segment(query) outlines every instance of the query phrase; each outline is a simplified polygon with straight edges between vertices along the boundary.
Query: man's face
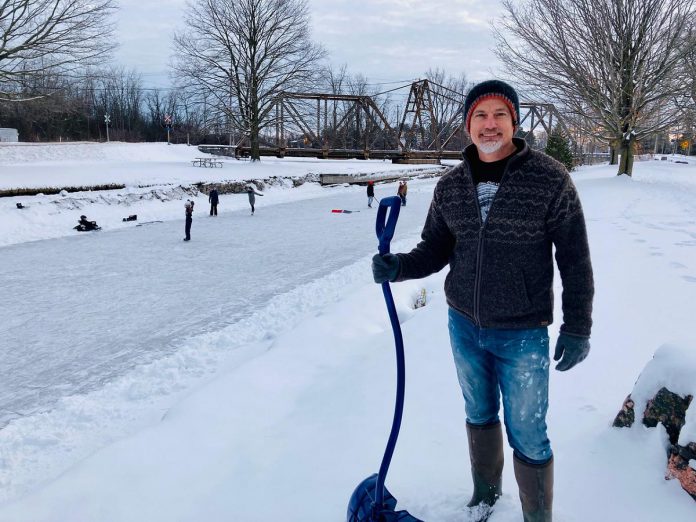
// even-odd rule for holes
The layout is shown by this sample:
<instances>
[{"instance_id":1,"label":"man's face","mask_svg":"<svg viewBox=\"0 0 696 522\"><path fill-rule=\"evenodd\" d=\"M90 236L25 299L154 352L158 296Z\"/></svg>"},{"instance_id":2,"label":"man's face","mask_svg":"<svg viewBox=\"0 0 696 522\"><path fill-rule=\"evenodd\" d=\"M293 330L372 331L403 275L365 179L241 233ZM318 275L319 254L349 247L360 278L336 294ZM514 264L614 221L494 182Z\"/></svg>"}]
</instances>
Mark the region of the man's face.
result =
<instances>
[{"instance_id":1,"label":"man's face","mask_svg":"<svg viewBox=\"0 0 696 522\"><path fill-rule=\"evenodd\" d=\"M471 139L478 149L480 158L484 161L494 161L502 159L511 153L515 148L512 140L514 133L513 120L509 109L505 102L495 98L491 98L478 103L475 107L470 123L470 131Z\"/></svg>"}]
</instances>

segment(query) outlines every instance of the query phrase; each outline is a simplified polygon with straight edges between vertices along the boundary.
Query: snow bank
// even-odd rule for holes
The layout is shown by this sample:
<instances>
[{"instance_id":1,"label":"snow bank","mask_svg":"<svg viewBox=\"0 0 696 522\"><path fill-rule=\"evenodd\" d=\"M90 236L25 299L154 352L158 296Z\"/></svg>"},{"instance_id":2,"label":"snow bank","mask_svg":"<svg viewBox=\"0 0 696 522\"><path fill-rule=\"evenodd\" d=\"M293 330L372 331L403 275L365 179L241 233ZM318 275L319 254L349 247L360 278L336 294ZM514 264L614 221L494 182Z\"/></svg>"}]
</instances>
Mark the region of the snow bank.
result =
<instances>
[{"instance_id":1,"label":"snow bank","mask_svg":"<svg viewBox=\"0 0 696 522\"><path fill-rule=\"evenodd\" d=\"M382 160L323 160L311 158L286 158L264 157L258 162L243 161L219 156L223 168L205 168L193 166L191 160L205 155L196 147L184 145L168 145L164 143L113 143L85 143L19 144L0 143L0 188L91 186L117 183L129 186L184 183L185 184L260 179L274 177L302 177L312 174L362 174L382 172L396 174L422 170L432 170L433 165L400 165Z\"/></svg>"},{"instance_id":2,"label":"snow bank","mask_svg":"<svg viewBox=\"0 0 696 522\"><path fill-rule=\"evenodd\" d=\"M663 387L674 393L683 397L689 395L696 398L696 345L691 341L678 344L665 344L658 348L653 358L641 373L631 394L637 415L642 415L648 403L657 393ZM686 413L686 422L681 431L678 443L684 446L691 442L696 442L696 400L693 400Z\"/></svg>"},{"instance_id":3,"label":"snow bank","mask_svg":"<svg viewBox=\"0 0 696 522\"><path fill-rule=\"evenodd\" d=\"M168 145L164 143L140 143L134 144L119 142L102 143L90 142L62 143L0 143L0 165L31 164L40 164L44 165L58 162L115 161L142 162L185 161L203 155L197 148L184 145Z\"/></svg>"}]
</instances>

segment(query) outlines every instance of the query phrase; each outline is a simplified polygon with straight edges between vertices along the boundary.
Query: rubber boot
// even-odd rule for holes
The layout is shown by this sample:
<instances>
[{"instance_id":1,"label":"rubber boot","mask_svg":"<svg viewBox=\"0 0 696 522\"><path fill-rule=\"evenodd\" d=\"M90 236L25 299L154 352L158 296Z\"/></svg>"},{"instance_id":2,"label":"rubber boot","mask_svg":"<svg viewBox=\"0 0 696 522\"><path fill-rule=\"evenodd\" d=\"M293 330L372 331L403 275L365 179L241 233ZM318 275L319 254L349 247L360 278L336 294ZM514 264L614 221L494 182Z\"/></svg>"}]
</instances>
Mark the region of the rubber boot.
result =
<instances>
[{"instance_id":1,"label":"rubber boot","mask_svg":"<svg viewBox=\"0 0 696 522\"><path fill-rule=\"evenodd\" d=\"M524 462L515 456L513 460L515 476L518 484L524 522L552 522L553 487L554 474L553 456L547 463L540 465L535 465Z\"/></svg>"},{"instance_id":2,"label":"rubber boot","mask_svg":"<svg viewBox=\"0 0 696 522\"><path fill-rule=\"evenodd\" d=\"M474 426L467 423L467 432L474 490L472 497L467 507L472 507L484 504L492 506L502 494L502 474L504 461L501 422L485 426Z\"/></svg>"}]
</instances>

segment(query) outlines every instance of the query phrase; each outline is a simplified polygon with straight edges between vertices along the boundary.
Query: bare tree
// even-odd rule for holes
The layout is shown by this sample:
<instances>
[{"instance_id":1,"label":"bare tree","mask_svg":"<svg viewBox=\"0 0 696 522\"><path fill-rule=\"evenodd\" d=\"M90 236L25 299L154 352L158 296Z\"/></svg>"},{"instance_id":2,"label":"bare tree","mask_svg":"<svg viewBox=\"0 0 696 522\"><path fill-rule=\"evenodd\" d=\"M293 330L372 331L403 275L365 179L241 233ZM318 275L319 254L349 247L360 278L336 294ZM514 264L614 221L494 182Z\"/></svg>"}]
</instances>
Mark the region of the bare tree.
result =
<instances>
[{"instance_id":1,"label":"bare tree","mask_svg":"<svg viewBox=\"0 0 696 522\"><path fill-rule=\"evenodd\" d=\"M324 57L324 50L310 40L309 16L306 0L197 0L188 7L186 18L187 29L174 35L177 53L174 59L174 68L179 77L200 94L210 96L218 107L224 108L230 121L249 135L251 143L251 158L259 160L259 135L263 128L274 123L272 116L276 96L283 92L300 89L316 76L318 62Z\"/></svg>"},{"instance_id":2,"label":"bare tree","mask_svg":"<svg viewBox=\"0 0 696 522\"><path fill-rule=\"evenodd\" d=\"M448 74L445 70L437 68L428 70L424 75L429 81L431 90L433 94L432 102L435 119L437 123L437 130L439 141L443 140L459 127L462 132L452 144L461 150L464 146L463 137L464 133L463 124L463 109L466 93L471 88L464 72L456 77ZM434 141L435 136L431 136L429 140Z\"/></svg>"},{"instance_id":3,"label":"bare tree","mask_svg":"<svg viewBox=\"0 0 696 522\"><path fill-rule=\"evenodd\" d=\"M692 152L696 135L696 20L691 20L689 30L684 44L688 50L684 58L682 69L683 73L681 77L683 89L679 96L675 100L675 104L679 110L682 129L688 141L692 144L688 149L687 154ZM656 137L655 144L656 150L658 141Z\"/></svg>"},{"instance_id":4,"label":"bare tree","mask_svg":"<svg viewBox=\"0 0 696 522\"><path fill-rule=\"evenodd\" d=\"M322 90L331 94L336 95L346 94L349 77L347 65L343 64L336 68L330 63L320 69L319 84ZM339 137L337 126L342 120L348 109L346 102L337 100L331 100L331 116L326 134L326 138L331 142L336 143L341 139L343 149L347 147L345 132Z\"/></svg>"},{"instance_id":5,"label":"bare tree","mask_svg":"<svg viewBox=\"0 0 696 522\"><path fill-rule=\"evenodd\" d=\"M122 67L113 67L107 70L99 71L98 77L94 82L94 107L95 115L102 126L104 114L109 114L111 121L110 125L111 139L124 141L138 139L144 123L143 107L144 103L142 81L140 76L135 70L128 70Z\"/></svg>"},{"instance_id":6,"label":"bare tree","mask_svg":"<svg viewBox=\"0 0 696 522\"><path fill-rule=\"evenodd\" d=\"M27 94L23 89L31 79L47 72L68 75L78 69L104 60L115 46L112 36L113 26L110 17L115 8L113 0L5 0L0 2L0 99L17 100L47 94L40 91Z\"/></svg>"},{"instance_id":7,"label":"bare tree","mask_svg":"<svg viewBox=\"0 0 696 522\"><path fill-rule=\"evenodd\" d=\"M536 94L543 96L584 118L588 129L619 150L621 158L618 174L632 174L634 145L636 141L667 127L675 119L670 109L670 101L679 89L679 64L687 49L682 45L689 18L693 13L694 0L529 0L521 4L503 0L506 16L496 28L497 54L512 75Z\"/></svg>"},{"instance_id":8,"label":"bare tree","mask_svg":"<svg viewBox=\"0 0 696 522\"><path fill-rule=\"evenodd\" d=\"M347 64L343 64L336 68L331 64L328 64L320 69L320 76L319 80L321 85L333 94L343 94L346 87L345 87L349 77L347 66Z\"/></svg>"},{"instance_id":9,"label":"bare tree","mask_svg":"<svg viewBox=\"0 0 696 522\"><path fill-rule=\"evenodd\" d=\"M431 89L435 95L433 99L433 110L437 120L441 124L448 121L462 110L466 93L469 89L469 84L464 73L457 77L449 75L445 70L439 68L431 69L424 74L431 84Z\"/></svg>"},{"instance_id":10,"label":"bare tree","mask_svg":"<svg viewBox=\"0 0 696 522\"><path fill-rule=\"evenodd\" d=\"M681 69L682 73L680 78L682 89L675 99L675 104L681 112L683 118L686 119L691 127L691 122L696 121L696 21L691 19L685 39L683 44L687 50L684 55Z\"/></svg>"}]
</instances>

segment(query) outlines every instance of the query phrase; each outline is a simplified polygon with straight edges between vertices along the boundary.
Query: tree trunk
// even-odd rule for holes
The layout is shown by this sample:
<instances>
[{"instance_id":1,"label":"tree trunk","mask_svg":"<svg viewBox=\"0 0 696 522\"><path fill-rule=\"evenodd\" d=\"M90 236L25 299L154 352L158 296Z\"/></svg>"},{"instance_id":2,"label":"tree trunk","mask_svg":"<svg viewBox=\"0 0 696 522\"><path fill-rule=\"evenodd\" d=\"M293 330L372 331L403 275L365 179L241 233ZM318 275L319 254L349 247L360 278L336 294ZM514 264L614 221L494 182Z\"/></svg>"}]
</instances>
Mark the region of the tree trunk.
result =
<instances>
[{"instance_id":1,"label":"tree trunk","mask_svg":"<svg viewBox=\"0 0 696 522\"><path fill-rule=\"evenodd\" d=\"M260 161L260 153L259 132L257 124L252 124L250 135L250 141L251 149L250 153L251 161Z\"/></svg>"},{"instance_id":2,"label":"tree trunk","mask_svg":"<svg viewBox=\"0 0 696 522\"><path fill-rule=\"evenodd\" d=\"M634 159L634 139L632 135L629 140L622 140L620 147L620 161L617 175L626 174L624 175L632 176L632 171Z\"/></svg>"},{"instance_id":3,"label":"tree trunk","mask_svg":"<svg viewBox=\"0 0 696 522\"><path fill-rule=\"evenodd\" d=\"M618 163L618 156L617 145L613 142L611 143L610 144L610 160L609 164L612 165L617 165Z\"/></svg>"},{"instance_id":4,"label":"tree trunk","mask_svg":"<svg viewBox=\"0 0 696 522\"><path fill-rule=\"evenodd\" d=\"M251 161L260 161L260 141L259 136L260 132L259 127L259 119L257 110L252 110L250 125L250 157Z\"/></svg>"}]
</instances>

